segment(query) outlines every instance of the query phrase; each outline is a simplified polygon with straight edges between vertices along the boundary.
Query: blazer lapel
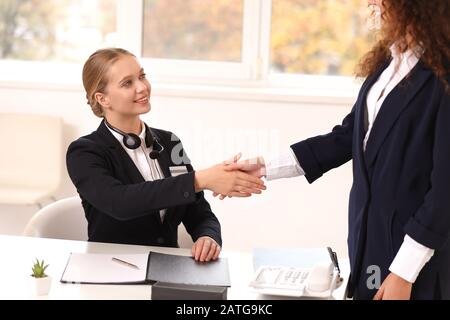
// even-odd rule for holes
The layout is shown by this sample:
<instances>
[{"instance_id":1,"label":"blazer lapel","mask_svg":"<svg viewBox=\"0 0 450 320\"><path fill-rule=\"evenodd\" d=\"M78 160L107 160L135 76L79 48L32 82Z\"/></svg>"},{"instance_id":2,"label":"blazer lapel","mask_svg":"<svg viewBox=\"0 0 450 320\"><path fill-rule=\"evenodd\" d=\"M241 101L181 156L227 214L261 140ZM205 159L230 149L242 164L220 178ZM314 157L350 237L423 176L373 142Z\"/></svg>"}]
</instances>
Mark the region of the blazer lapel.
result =
<instances>
[{"instance_id":1,"label":"blazer lapel","mask_svg":"<svg viewBox=\"0 0 450 320\"><path fill-rule=\"evenodd\" d=\"M145 180L138 169L134 163L123 148L122 146L112 134L106 126L103 120L97 130L98 134L102 137L105 143L108 148L114 150L113 155L118 155L113 158L119 158L120 164L121 165L125 166L124 170L128 175L134 183L144 182Z\"/></svg>"},{"instance_id":2,"label":"blazer lapel","mask_svg":"<svg viewBox=\"0 0 450 320\"><path fill-rule=\"evenodd\" d=\"M404 78L388 95L382 105L374 123L366 147L365 157L367 167L369 168L375 160L380 147L403 110L408 106L411 101L432 74L430 70L425 68L425 67L420 60L413 69L408 77Z\"/></svg>"},{"instance_id":3,"label":"blazer lapel","mask_svg":"<svg viewBox=\"0 0 450 320\"><path fill-rule=\"evenodd\" d=\"M355 104L355 120L354 131L356 135L355 139L356 147L354 144L354 161L357 161L358 165L361 169L364 178L368 185L368 175L367 170L365 164L365 156L363 146L363 142L365 137L366 131L365 123L366 111L367 107L366 103L368 91L377 80L386 67L388 66L389 62L386 62L376 73L368 78L362 86L357 100Z\"/></svg>"}]
</instances>

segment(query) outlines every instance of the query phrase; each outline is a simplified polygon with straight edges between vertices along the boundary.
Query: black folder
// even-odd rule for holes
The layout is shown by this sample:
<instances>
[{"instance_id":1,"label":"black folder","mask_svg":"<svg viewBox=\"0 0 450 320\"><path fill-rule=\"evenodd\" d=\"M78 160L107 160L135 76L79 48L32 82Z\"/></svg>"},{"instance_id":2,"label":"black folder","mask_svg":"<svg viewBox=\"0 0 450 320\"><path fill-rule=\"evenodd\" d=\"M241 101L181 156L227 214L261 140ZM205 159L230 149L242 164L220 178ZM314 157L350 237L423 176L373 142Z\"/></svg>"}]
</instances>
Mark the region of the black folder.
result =
<instances>
[{"instance_id":1,"label":"black folder","mask_svg":"<svg viewBox=\"0 0 450 320\"><path fill-rule=\"evenodd\" d=\"M154 300L227 300L227 287L206 285L195 285L179 284L171 283L157 282L152 286L152 290L151 299Z\"/></svg>"},{"instance_id":2,"label":"black folder","mask_svg":"<svg viewBox=\"0 0 450 320\"><path fill-rule=\"evenodd\" d=\"M61 278L61 282L67 283L118 284L132 284L161 282L191 285L203 285L229 287L230 285L228 262L227 258L220 258L214 261L206 262L196 262L191 256L183 256L153 252L146 254L106 254L84 253L71 253L65 269Z\"/></svg>"}]
</instances>

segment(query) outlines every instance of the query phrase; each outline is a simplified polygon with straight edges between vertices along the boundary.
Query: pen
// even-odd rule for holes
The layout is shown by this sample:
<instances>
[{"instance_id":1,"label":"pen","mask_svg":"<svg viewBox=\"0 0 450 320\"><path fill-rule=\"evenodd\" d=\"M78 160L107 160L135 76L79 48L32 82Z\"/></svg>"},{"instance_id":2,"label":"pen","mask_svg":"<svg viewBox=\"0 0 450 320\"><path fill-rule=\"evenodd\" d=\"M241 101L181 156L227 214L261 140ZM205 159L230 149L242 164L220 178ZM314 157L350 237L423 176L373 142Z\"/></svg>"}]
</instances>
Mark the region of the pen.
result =
<instances>
[{"instance_id":1,"label":"pen","mask_svg":"<svg viewBox=\"0 0 450 320\"><path fill-rule=\"evenodd\" d=\"M115 257L112 257L113 262L114 261L125 265L136 269L138 269L140 268L136 265L126 261L120 259Z\"/></svg>"}]
</instances>

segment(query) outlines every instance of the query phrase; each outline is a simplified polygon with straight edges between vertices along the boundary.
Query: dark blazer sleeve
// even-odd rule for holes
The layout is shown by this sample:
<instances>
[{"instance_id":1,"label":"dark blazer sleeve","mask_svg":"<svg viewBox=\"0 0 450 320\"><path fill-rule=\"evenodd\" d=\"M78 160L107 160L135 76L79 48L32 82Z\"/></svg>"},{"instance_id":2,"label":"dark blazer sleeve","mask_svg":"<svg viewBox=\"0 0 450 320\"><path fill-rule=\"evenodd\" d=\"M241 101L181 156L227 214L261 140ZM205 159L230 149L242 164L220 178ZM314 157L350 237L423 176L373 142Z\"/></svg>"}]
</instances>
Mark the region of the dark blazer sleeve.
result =
<instances>
[{"instance_id":1,"label":"dark blazer sleeve","mask_svg":"<svg viewBox=\"0 0 450 320\"><path fill-rule=\"evenodd\" d=\"M194 172L154 181L149 181L132 184L124 184L113 176L113 166L105 148L91 140L82 137L69 146L66 158L69 175L81 196L99 210L119 220L127 220L136 218L147 214L151 211L182 205L190 204L196 201L194 186Z\"/></svg>"},{"instance_id":2,"label":"dark blazer sleeve","mask_svg":"<svg viewBox=\"0 0 450 320\"><path fill-rule=\"evenodd\" d=\"M212 211L210 206L204 197L204 192L198 192L194 202L187 205L186 212L182 220L184 226L195 242L200 236L208 236L212 238L222 247L221 228L219 221ZM185 159L185 163L189 172L194 170L180 140L175 135L171 134L181 147L181 157Z\"/></svg>"},{"instance_id":3,"label":"dark blazer sleeve","mask_svg":"<svg viewBox=\"0 0 450 320\"><path fill-rule=\"evenodd\" d=\"M186 213L182 221L185 226L187 231L192 237L195 242L199 237L204 236L208 236L212 238L222 247L221 230L220 224L217 218L212 211L210 206L204 197L204 192L200 192L196 194L196 201L188 206Z\"/></svg>"},{"instance_id":4,"label":"dark blazer sleeve","mask_svg":"<svg viewBox=\"0 0 450 320\"><path fill-rule=\"evenodd\" d=\"M433 167L430 179L431 188L427 193L423 204L409 220L405 227L405 232L411 237L423 245L432 249L439 249L449 240L450 220L450 147L449 143L450 131L450 95L444 91L441 101L436 119L433 153Z\"/></svg>"},{"instance_id":5,"label":"dark blazer sleeve","mask_svg":"<svg viewBox=\"0 0 450 320\"><path fill-rule=\"evenodd\" d=\"M324 173L345 163L352 158L352 144L355 113L355 105L350 113L345 117L341 125L335 126L331 133L310 138L292 145L291 147L303 170L306 178L310 184L322 176Z\"/></svg>"}]
</instances>

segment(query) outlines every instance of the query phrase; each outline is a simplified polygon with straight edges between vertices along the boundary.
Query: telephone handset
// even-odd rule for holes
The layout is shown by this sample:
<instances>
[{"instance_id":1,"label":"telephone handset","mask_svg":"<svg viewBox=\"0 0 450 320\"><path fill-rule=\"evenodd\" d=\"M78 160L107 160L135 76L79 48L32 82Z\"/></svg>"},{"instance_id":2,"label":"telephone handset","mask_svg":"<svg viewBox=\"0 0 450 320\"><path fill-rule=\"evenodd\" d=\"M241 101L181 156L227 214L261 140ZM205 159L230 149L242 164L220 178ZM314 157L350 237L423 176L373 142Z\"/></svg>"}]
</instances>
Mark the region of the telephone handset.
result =
<instances>
[{"instance_id":1,"label":"telephone handset","mask_svg":"<svg viewBox=\"0 0 450 320\"><path fill-rule=\"evenodd\" d=\"M337 272L335 272L333 263L328 262L324 263L319 263L310 268L284 267L262 266L256 272L253 280L250 284L257 292L265 294L290 296L297 297L307 296L314 297L329 297L333 290L339 277Z\"/></svg>"},{"instance_id":2,"label":"telephone handset","mask_svg":"<svg viewBox=\"0 0 450 320\"><path fill-rule=\"evenodd\" d=\"M313 292L322 292L330 289L330 285L333 277L333 265L330 261L329 263L323 263L317 264L313 267L309 273L307 280L306 287L307 290Z\"/></svg>"}]
</instances>

